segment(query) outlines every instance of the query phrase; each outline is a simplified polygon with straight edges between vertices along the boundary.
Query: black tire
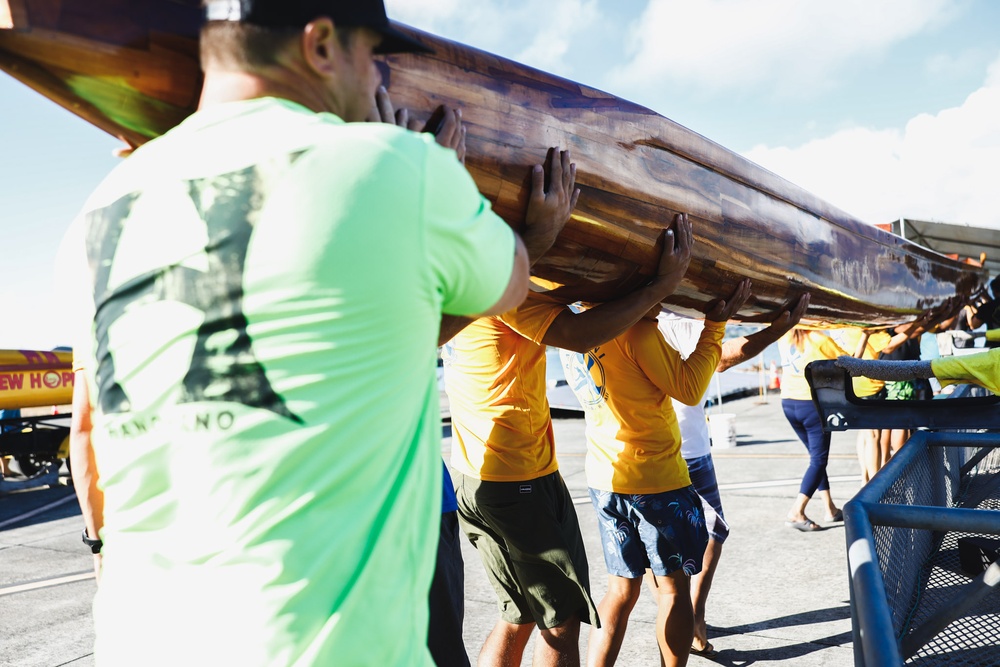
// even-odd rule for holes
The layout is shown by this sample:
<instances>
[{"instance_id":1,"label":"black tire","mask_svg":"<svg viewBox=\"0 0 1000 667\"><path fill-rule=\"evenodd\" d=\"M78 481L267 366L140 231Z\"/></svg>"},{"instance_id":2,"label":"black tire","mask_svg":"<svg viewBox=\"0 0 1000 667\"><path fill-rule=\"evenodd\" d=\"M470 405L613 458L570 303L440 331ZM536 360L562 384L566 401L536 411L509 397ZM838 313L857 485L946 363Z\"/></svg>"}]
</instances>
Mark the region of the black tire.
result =
<instances>
[{"instance_id":1,"label":"black tire","mask_svg":"<svg viewBox=\"0 0 1000 667\"><path fill-rule=\"evenodd\" d=\"M41 456L35 454L15 455L14 460L22 475L29 478L34 476L45 470L48 465L57 460L53 458Z\"/></svg>"}]
</instances>

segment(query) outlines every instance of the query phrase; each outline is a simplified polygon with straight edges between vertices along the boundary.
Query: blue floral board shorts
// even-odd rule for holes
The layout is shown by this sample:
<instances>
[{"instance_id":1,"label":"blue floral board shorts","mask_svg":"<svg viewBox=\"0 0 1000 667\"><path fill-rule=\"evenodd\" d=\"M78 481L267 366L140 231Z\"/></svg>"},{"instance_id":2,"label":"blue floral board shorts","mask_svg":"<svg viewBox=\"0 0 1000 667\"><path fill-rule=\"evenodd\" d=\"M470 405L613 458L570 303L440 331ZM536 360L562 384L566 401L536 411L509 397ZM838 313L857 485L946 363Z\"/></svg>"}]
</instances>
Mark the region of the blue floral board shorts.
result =
<instances>
[{"instance_id":1,"label":"blue floral board shorts","mask_svg":"<svg viewBox=\"0 0 1000 667\"><path fill-rule=\"evenodd\" d=\"M690 576L700 572L709 537L702 508L702 500L691 485L681 489L655 494L622 494L590 488L590 498L597 514L605 561L609 575L632 579L642 577L648 567L655 575L664 576L680 570Z\"/></svg>"}]
</instances>

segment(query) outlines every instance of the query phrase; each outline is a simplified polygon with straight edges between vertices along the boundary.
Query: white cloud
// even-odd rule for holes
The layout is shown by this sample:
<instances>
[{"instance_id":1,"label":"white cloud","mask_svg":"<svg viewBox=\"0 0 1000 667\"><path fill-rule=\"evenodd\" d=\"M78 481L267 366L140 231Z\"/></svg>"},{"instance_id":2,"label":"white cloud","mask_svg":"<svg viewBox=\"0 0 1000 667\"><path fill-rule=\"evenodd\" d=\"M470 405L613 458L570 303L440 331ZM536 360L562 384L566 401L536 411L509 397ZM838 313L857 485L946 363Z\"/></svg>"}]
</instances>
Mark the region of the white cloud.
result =
<instances>
[{"instance_id":1,"label":"white cloud","mask_svg":"<svg viewBox=\"0 0 1000 667\"><path fill-rule=\"evenodd\" d=\"M745 155L750 159L868 222L885 222L905 217L1000 228L1000 210L995 203L1000 176L995 165L1000 164L1000 62L999 58L992 66L985 85L969 96L961 106L944 110L934 115L922 114L910 120L903 129L876 130L865 128L847 129L796 148L757 146Z\"/></svg>"},{"instance_id":2,"label":"white cloud","mask_svg":"<svg viewBox=\"0 0 1000 667\"><path fill-rule=\"evenodd\" d=\"M563 58L569 48L573 35L595 23L599 18L596 0L557 0L545 4L547 11L558 17L562 17L561 21L548 21L542 24L544 28L536 34L531 44L516 57L517 60L531 64L536 67L546 70L564 69Z\"/></svg>"},{"instance_id":3,"label":"white cloud","mask_svg":"<svg viewBox=\"0 0 1000 667\"><path fill-rule=\"evenodd\" d=\"M576 35L599 21L601 16L597 0L551 0L545 3L535 2L512 3L501 0L477 0L473 2L461 2L457 0L386 0L387 12L393 19L445 37L481 48L557 74L569 75L572 69L564 58Z\"/></svg>"},{"instance_id":4,"label":"white cloud","mask_svg":"<svg viewBox=\"0 0 1000 667\"><path fill-rule=\"evenodd\" d=\"M460 10L467 4L459 0L385 0L387 13L391 19L430 30L435 26L443 22L454 19Z\"/></svg>"},{"instance_id":5,"label":"white cloud","mask_svg":"<svg viewBox=\"0 0 1000 667\"><path fill-rule=\"evenodd\" d=\"M945 0L840 0L836 2L804 2L800 0L650 0L645 12L632 28L633 53L629 62L619 68L614 77L632 88L679 81L703 90L759 90L762 86L782 95L800 95L824 90L843 64L858 58L876 57L893 44L946 20L956 9Z\"/></svg>"},{"instance_id":6,"label":"white cloud","mask_svg":"<svg viewBox=\"0 0 1000 667\"><path fill-rule=\"evenodd\" d=\"M928 57L925 63L925 68L928 73L940 79L965 76L969 72L981 67L981 54L978 48L970 48L956 54L945 52L935 54Z\"/></svg>"},{"instance_id":7,"label":"white cloud","mask_svg":"<svg viewBox=\"0 0 1000 667\"><path fill-rule=\"evenodd\" d=\"M988 70L986 85L989 86L1000 87L1000 58L998 60L992 63Z\"/></svg>"}]
</instances>

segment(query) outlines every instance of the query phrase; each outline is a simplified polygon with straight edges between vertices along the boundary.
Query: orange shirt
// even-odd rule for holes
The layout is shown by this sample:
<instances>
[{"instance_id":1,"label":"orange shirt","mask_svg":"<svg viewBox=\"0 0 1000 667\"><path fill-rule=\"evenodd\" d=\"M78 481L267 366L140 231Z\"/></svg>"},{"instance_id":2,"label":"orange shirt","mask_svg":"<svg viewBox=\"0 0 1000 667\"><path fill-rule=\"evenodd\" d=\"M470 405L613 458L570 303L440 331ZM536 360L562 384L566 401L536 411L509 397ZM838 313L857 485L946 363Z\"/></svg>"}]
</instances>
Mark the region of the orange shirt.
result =
<instances>
[{"instance_id":1,"label":"orange shirt","mask_svg":"<svg viewBox=\"0 0 1000 667\"><path fill-rule=\"evenodd\" d=\"M685 360L665 342L654 320L644 318L617 338L584 354L563 353L571 357L568 379L586 411L588 450L586 470L589 487L628 495L659 493L685 487L691 483L686 465L680 453L681 435L671 397L691 406L700 402L719 362L725 323L707 321L695 351Z\"/></svg>"},{"instance_id":2,"label":"orange shirt","mask_svg":"<svg viewBox=\"0 0 1000 667\"><path fill-rule=\"evenodd\" d=\"M501 315L477 320L458 335L445 349L444 358L446 387L452 418L453 433L452 466L462 474L488 481L526 481L550 474L558 470L546 389L546 346L541 343L550 325L561 312L568 312L566 306L551 301L542 295L531 294L522 306Z\"/></svg>"}]
</instances>

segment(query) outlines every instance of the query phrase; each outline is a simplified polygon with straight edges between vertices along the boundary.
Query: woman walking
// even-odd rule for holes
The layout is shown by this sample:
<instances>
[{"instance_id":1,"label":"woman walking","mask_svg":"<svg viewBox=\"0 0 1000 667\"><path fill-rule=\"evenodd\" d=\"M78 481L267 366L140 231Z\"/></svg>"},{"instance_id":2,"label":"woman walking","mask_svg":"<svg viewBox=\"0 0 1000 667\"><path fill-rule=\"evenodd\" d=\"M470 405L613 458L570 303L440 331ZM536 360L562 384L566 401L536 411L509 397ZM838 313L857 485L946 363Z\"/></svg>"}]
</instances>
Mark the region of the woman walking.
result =
<instances>
[{"instance_id":1,"label":"woman walking","mask_svg":"<svg viewBox=\"0 0 1000 667\"><path fill-rule=\"evenodd\" d=\"M830 447L830 434L823 430L820 416L813 403L809 387L804 375L805 368L812 361L824 359L835 359L840 356L850 356L832 338L820 331L808 330L796 327L778 341L782 364L781 398L783 411L789 423L809 452L810 462L801 483L799 493L785 521L785 526L805 532L821 530L820 526L805 515L805 507L817 490L825 506L827 523L844 519L841 511L833 502L826 470Z\"/></svg>"}]
</instances>

